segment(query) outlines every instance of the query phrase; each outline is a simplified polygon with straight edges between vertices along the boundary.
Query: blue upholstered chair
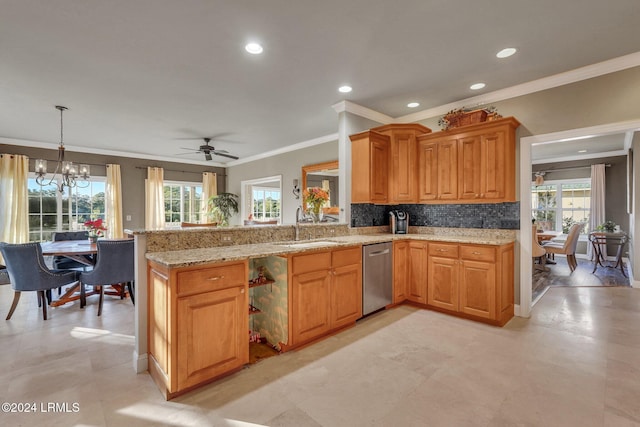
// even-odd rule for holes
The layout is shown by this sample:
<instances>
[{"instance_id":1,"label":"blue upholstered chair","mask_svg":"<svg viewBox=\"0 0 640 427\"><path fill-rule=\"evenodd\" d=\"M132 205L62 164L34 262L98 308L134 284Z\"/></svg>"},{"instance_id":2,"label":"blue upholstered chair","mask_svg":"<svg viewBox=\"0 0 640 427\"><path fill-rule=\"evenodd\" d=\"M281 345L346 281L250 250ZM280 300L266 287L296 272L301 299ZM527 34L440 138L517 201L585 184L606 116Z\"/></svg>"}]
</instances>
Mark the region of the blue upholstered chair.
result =
<instances>
[{"instance_id":1,"label":"blue upholstered chair","mask_svg":"<svg viewBox=\"0 0 640 427\"><path fill-rule=\"evenodd\" d=\"M6 319L10 319L20 299L21 292L28 291L36 291L41 302L43 313L43 319L47 321L47 299L50 300L50 290L78 281L79 272L64 270L51 270L46 267L40 244L35 243L16 244L0 243L0 251L5 261L11 284L15 292L13 302Z\"/></svg>"},{"instance_id":2,"label":"blue upholstered chair","mask_svg":"<svg viewBox=\"0 0 640 427\"><path fill-rule=\"evenodd\" d=\"M53 256L53 268L58 269L76 269L80 268L86 270L88 266L87 265L63 256ZM81 240L88 240L88 231L67 231L65 232L56 232L52 233L52 241ZM84 256L88 258L91 256ZM88 259L89 262L92 261Z\"/></svg>"},{"instance_id":3,"label":"blue upholstered chair","mask_svg":"<svg viewBox=\"0 0 640 427\"><path fill-rule=\"evenodd\" d=\"M119 284L123 284L121 299L124 295L124 287L126 284L133 303L135 304L134 289L134 240L98 240L97 245L97 261L92 271L80 273L81 291L81 307L86 306L85 285L100 287L100 294L98 316L101 316L104 296L104 287L110 285Z\"/></svg>"}]
</instances>

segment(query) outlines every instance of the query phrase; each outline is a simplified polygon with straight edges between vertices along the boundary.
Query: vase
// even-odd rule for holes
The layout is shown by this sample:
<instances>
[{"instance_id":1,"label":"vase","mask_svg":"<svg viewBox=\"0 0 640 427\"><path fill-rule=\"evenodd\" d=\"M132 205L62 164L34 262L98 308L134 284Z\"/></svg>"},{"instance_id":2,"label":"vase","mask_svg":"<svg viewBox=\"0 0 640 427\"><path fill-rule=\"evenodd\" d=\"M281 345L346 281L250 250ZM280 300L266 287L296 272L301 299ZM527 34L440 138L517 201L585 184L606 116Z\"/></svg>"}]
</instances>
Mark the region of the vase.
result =
<instances>
[{"instance_id":1,"label":"vase","mask_svg":"<svg viewBox=\"0 0 640 427\"><path fill-rule=\"evenodd\" d=\"M98 237L97 235L90 235L88 238L89 242L92 243L97 243Z\"/></svg>"},{"instance_id":2,"label":"vase","mask_svg":"<svg viewBox=\"0 0 640 427\"><path fill-rule=\"evenodd\" d=\"M322 221L323 217L323 213L320 209L319 211L311 211L310 214L312 218L313 223L318 223Z\"/></svg>"}]
</instances>

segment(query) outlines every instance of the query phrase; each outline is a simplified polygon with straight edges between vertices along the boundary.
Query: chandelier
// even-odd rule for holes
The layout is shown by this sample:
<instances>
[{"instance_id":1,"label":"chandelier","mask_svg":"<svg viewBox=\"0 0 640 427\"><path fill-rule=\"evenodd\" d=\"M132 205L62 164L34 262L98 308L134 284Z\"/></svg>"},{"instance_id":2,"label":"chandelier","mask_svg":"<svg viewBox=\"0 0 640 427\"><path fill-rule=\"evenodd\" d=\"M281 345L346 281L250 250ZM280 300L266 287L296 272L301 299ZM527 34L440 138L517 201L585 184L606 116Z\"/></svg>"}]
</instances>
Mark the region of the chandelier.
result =
<instances>
[{"instance_id":1,"label":"chandelier","mask_svg":"<svg viewBox=\"0 0 640 427\"><path fill-rule=\"evenodd\" d=\"M54 107L60 111L60 143L58 149L58 158L55 170L52 177L47 180L47 160L41 159L36 160L35 167L36 182L42 187L49 186L54 184L60 193L64 193L64 187L73 188L73 187L84 188L89 187L89 166L84 164L80 165L78 170L73 162L68 161L64 161L64 153L65 151L63 139L63 111L68 109L62 105ZM60 181L58 182L57 174L60 174Z\"/></svg>"}]
</instances>

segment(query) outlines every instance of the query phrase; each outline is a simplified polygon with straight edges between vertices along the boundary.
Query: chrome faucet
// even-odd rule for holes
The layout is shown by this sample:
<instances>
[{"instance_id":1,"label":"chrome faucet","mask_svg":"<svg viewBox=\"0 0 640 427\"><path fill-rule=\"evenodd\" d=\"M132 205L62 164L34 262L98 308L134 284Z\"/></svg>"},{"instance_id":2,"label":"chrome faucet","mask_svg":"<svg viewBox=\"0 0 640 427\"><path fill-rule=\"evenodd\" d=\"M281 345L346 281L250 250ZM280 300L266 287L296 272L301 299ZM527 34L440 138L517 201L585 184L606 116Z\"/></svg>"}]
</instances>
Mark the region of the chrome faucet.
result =
<instances>
[{"instance_id":1,"label":"chrome faucet","mask_svg":"<svg viewBox=\"0 0 640 427\"><path fill-rule=\"evenodd\" d=\"M299 227L300 219L299 219L301 211L301 206L298 206L296 212L295 232L295 241L298 241L299 239Z\"/></svg>"}]
</instances>

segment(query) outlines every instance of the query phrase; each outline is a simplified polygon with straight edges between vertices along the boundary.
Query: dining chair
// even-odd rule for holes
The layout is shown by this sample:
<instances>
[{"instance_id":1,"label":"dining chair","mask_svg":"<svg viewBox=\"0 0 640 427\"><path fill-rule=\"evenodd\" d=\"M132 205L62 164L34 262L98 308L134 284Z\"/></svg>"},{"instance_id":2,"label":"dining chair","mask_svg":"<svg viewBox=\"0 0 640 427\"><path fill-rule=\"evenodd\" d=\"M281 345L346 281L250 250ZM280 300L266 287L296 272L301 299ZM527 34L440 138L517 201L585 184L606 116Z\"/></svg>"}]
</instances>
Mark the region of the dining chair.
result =
<instances>
[{"instance_id":1,"label":"dining chair","mask_svg":"<svg viewBox=\"0 0 640 427\"><path fill-rule=\"evenodd\" d=\"M50 269L45 264L40 244L36 242L19 244L0 243L0 251L5 261L11 284L14 291L14 298L6 320L11 319L20 298L21 292L28 291L36 291L42 307L43 319L47 321L47 301L51 301L51 290L65 285L72 284L78 281L79 271Z\"/></svg>"},{"instance_id":2,"label":"dining chair","mask_svg":"<svg viewBox=\"0 0 640 427\"><path fill-rule=\"evenodd\" d=\"M566 255L567 261L571 272L575 271L578 264L575 256L579 235L586 223L577 223L572 225L568 232L566 241L562 244L551 241L546 242L542 245L549 254L562 254Z\"/></svg>"},{"instance_id":3,"label":"dining chair","mask_svg":"<svg viewBox=\"0 0 640 427\"><path fill-rule=\"evenodd\" d=\"M74 269L81 268L82 270L86 270L88 266L87 265L63 256L53 256L53 267L56 269ZM52 241L82 240L88 240L88 231L84 231L76 231L56 232L52 233ZM88 258L90 256L84 256Z\"/></svg>"},{"instance_id":4,"label":"dining chair","mask_svg":"<svg viewBox=\"0 0 640 427\"><path fill-rule=\"evenodd\" d=\"M134 240L129 240L98 240L97 245L97 261L92 271L85 272L81 272L79 279L81 283L81 308L86 305L85 285L99 287L100 294L99 301L98 316L101 316L104 297L104 287L109 285L122 284L121 299L124 295L126 285L133 304L135 304L134 259Z\"/></svg>"},{"instance_id":5,"label":"dining chair","mask_svg":"<svg viewBox=\"0 0 640 427\"><path fill-rule=\"evenodd\" d=\"M545 248L538 243L537 232L537 227L534 223L532 226L532 250L533 270L537 270L548 271L548 268L545 266L546 262L546 257L547 253ZM535 260L539 260L539 263L536 264Z\"/></svg>"}]
</instances>

